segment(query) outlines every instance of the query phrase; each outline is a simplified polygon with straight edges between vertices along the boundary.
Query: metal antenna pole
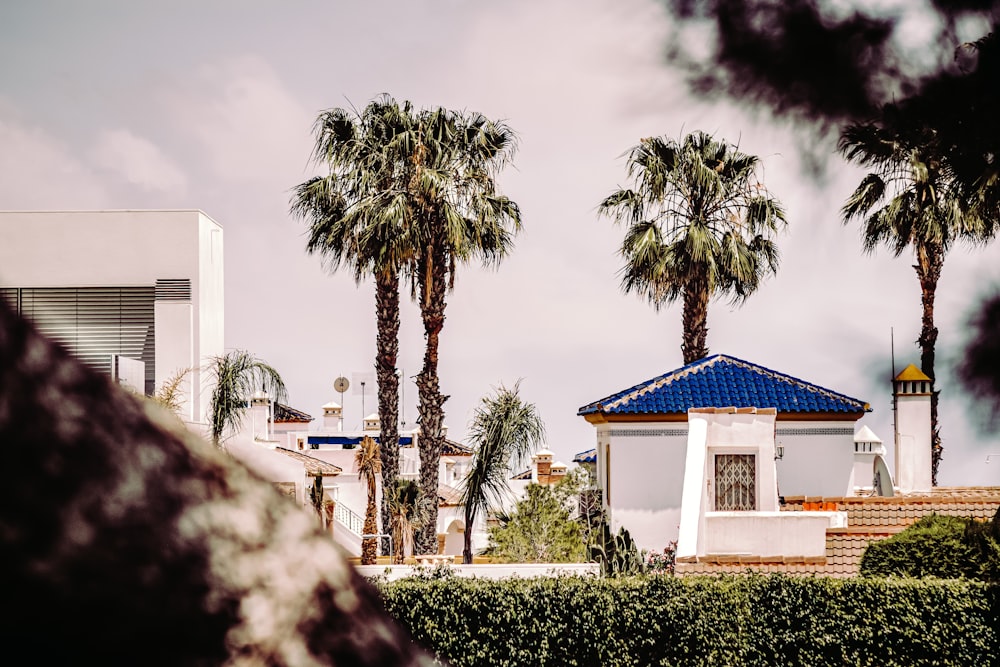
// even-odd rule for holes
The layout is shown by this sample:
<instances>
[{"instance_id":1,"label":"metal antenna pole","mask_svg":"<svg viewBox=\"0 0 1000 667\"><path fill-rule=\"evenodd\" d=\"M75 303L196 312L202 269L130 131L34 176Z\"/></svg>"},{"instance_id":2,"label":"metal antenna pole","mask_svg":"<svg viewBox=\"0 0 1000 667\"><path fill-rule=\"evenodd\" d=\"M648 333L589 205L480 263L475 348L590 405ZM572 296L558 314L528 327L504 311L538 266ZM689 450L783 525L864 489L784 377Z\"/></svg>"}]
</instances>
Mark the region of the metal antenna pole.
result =
<instances>
[{"instance_id":1,"label":"metal antenna pole","mask_svg":"<svg viewBox=\"0 0 1000 667\"><path fill-rule=\"evenodd\" d=\"M366 382L362 380L360 383L362 390L362 417L363 421L366 417L365 412L365 388Z\"/></svg>"},{"instance_id":2,"label":"metal antenna pole","mask_svg":"<svg viewBox=\"0 0 1000 667\"><path fill-rule=\"evenodd\" d=\"M891 372L892 400L894 445L895 449L894 456L898 456L898 428L898 403L897 394L895 386L895 379L896 377L894 355L894 331L891 326L890 329ZM897 476L900 473L896 471Z\"/></svg>"}]
</instances>

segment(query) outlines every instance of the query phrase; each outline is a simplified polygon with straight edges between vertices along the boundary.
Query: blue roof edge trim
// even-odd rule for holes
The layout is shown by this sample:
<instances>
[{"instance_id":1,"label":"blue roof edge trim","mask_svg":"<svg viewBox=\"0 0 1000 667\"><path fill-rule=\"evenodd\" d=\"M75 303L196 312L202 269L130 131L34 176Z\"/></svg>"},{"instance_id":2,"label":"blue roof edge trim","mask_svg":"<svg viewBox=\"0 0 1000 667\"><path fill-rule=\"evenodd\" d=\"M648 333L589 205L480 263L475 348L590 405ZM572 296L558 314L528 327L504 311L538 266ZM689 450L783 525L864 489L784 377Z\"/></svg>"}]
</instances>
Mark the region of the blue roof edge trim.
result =
<instances>
[{"instance_id":1,"label":"blue roof edge trim","mask_svg":"<svg viewBox=\"0 0 1000 667\"><path fill-rule=\"evenodd\" d=\"M581 416L598 413L611 414L672 414L685 413L690 407L751 407L746 405L736 405L739 401L724 399L719 394L720 387L727 396L739 392L735 386L722 387L706 385L707 378L699 377L699 373L714 368L720 361L743 372L749 372L768 376L771 381L788 383L797 389L801 396L791 396L784 400L776 398L770 402L787 404L783 405L756 405L752 407L775 407L780 412L836 412L847 413L872 411L870 405L866 402L772 369L725 354L715 354L660 375L581 407L577 414ZM685 380L700 386L674 388L679 397L661 396L659 402L673 405L660 405L658 409L636 409L633 405L617 406L609 410L605 406L632 396L632 405L648 394L668 394L675 384L679 384ZM821 396L826 404L831 401L835 404L822 407L810 407L807 398ZM691 393L711 395L712 400L696 402L690 397ZM803 404L791 406L786 403L799 403L801 398ZM773 386L770 393L775 394Z\"/></svg>"}]
</instances>

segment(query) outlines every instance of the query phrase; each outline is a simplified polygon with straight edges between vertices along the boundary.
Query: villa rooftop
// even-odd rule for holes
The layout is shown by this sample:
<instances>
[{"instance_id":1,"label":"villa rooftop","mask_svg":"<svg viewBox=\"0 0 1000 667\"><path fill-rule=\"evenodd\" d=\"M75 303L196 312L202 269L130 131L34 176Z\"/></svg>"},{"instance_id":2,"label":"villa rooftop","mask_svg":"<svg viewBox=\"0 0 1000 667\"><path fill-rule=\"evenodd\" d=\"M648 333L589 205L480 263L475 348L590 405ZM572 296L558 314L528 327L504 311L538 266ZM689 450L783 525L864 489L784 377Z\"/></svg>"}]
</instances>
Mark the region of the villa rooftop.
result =
<instances>
[{"instance_id":1,"label":"villa rooftop","mask_svg":"<svg viewBox=\"0 0 1000 667\"><path fill-rule=\"evenodd\" d=\"M315 420L312 416L304 412L274 401L273 406L273 423L296 423L309 422Z\"/></svg>"},{"instance_id":2,"label":"villa rooftop","mask_svg":"<svg viewBox=\"0 0 1000 667\"><path fill-rule=\"evenodd\" d=\"M747 554L718 554L677 559L676 572L679 576L712 574L779 573L791 575L810 575L843 578L859 575L861 558L868 544L891 537L925 516L933 514L988 520L993 518L1000 507L1000 487L938 487L927 493L890 497L855 496L851 497L786 497L781 511L806 511L810 509L831 508L847 514L847 527L826 530L826 555L817 557L775 556Z\"/></svg>"},{"instance_id":3,"label":"villa rooftop","mask_svg":"<svg viewBox=\"0 0 1000 667\"><path fill-rule=\"evenodd\" d=\"M276 447L275 450L287 456L304 464L307 475L311 477L334 476L341 474L343 472L341 467L335 465L293 450L281 447Z\"/></svg>"},{"instance_id":4,"label":"villa rooftop","mask_svg":"<svg viewBox=\"0 0 1000 667\"><path fill-rule=\"evenodd\" d=\"M581 407L577 414L593 419L601 416L684 415L691 408L752 408L775 408L779 414L826 413L858 416L871 409L868 403L773 370L726 355L713 355Z\"/></svg>"}]
</instances>

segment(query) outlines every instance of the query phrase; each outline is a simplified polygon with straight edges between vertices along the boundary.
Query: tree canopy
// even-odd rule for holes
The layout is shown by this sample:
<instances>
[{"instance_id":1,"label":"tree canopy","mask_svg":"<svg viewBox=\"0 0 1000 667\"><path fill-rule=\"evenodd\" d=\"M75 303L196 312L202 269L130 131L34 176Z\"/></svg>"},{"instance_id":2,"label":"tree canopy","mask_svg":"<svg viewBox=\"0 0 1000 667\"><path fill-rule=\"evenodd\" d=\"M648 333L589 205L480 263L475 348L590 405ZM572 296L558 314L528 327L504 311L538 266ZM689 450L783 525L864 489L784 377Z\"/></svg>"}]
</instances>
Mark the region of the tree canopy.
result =
<instances>
[{"instance_id":1,"label":"tree canopy","mask_svg":"<svg viewBox=\"0 0 1000 667\"><path fill-rule=\"evenodd\" d=\"M724 295L736 304L746 300L778 266L779 252L773 237L786 226L784 209L758 179L759 158L741 152L737 147L702 132L692 132L679 141L663 137L646 138L628 151L627 172L634 187L617 189L600 204L599 211L627 228L618 254L626 261L621 271L623 292L642 295L657 309L680 298L683 303L683 356L686 364L707 356L707 314L709 298Z\"/></svg>"}]
</instances>

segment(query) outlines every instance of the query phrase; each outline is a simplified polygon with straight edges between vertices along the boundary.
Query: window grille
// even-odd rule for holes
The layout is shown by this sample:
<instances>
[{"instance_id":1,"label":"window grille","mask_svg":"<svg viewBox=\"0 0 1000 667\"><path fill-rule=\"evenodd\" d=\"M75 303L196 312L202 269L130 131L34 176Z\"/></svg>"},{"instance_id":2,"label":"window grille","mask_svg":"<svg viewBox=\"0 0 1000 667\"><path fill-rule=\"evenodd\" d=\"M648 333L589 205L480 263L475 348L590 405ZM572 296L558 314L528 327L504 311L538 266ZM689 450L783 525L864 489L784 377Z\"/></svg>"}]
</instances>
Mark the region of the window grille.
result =
<instances>
[{"instance_id":1,"label":"window grille","mask_svg":"<svg viewBox=\"0 0 1000 667\"><path fill-rule=\"evenodd\" d=\"M751 454L720 454L715 456L715 486L716 492L715 511L756 511L756 456Z\"/></svg>"}]
</instances>

